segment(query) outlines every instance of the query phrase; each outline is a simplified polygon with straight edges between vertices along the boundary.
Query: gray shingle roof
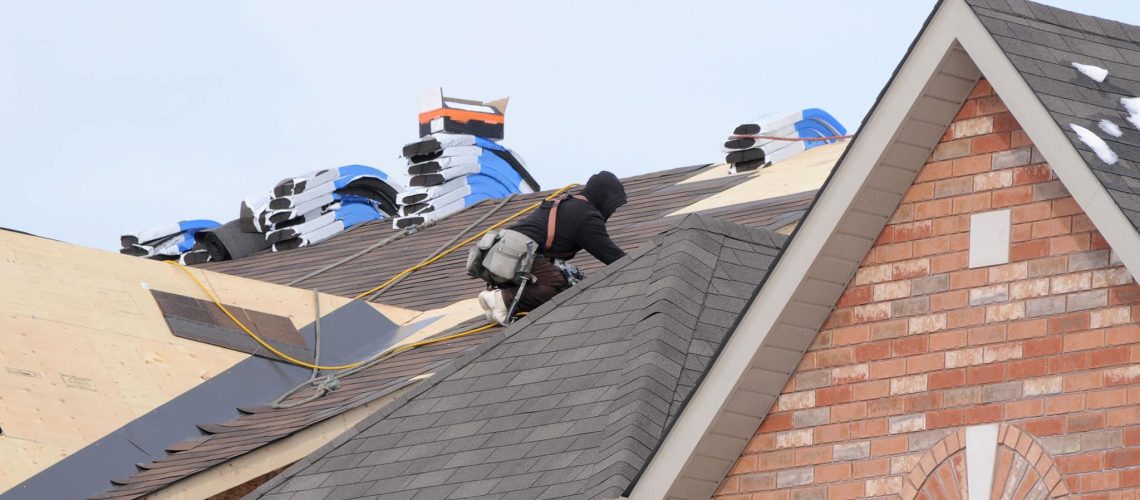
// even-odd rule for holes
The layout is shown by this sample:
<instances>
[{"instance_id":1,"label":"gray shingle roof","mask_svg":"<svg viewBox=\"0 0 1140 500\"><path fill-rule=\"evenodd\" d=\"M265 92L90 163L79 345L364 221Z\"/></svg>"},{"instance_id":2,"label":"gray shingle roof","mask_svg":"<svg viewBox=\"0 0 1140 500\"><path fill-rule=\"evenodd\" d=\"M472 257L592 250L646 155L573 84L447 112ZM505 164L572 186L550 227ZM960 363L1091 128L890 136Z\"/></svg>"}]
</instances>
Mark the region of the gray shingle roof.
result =
<instances>
[{"instance_id":1,"label":"gray shingle roof","mask_svg":"<svg viewBox=\"0 0 1140 500\"><path fill-rule=\"evenodd\" d=\"M754 291L767 272L786 237L777 234L691 214L677 226L554 299L479 348L481 352L449 374L440 374L421 390L362 422L357 428L301 462L254 493L274 499L371 497L388 498L613 498L623 493L647 462Z\"/></svg>"},{"instance_id":2,"label":"gray shingle roof","mask_svg":"<svg viewBox=\"0 0 1140 500\"><path fill-rule=\"evenodd\" d=\"M1083 157L1096 176L1136 228L1140 231L1140 131L1125 119L1128 115L1119 99L1140 96L1140 27L1068 11L1024 0L967 0L995 40ZM1104 163L1071 131L1070 123L1084 127L1100 135L1121 158L1114 166ZM1109 77L1099 83L1081 74L1072 66L1073 62L1098 66L1109 70ZM1102 119L1109 119L1123 129L1122 137L1114 138L1099 131L1097 124Z\"/></svg>"}]
</instances>

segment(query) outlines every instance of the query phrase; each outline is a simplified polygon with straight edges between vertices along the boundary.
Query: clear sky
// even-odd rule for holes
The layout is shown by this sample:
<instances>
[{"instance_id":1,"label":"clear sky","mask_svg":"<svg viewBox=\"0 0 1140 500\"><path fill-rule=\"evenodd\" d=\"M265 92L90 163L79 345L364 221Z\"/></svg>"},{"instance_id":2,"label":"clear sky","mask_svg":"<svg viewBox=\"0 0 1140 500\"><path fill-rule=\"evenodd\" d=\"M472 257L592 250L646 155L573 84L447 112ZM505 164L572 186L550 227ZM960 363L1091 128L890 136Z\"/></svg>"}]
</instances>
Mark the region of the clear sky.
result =
<instances>
[{"instance_id":1,"label":"clear sky","mask_svg":"<svg viewBox=\"0 0 1140 500\"><path fill-rule=\"evenodd\" d=\"M510 95L504 144L520 153L544 188L560 187L604 168L623 176L718 160L721 139L737 124L769 112L820 106L854 131L932 9L932 0L790 2L765 0L678 2L621 1L537 2L369 2L231 1L165 2L135 1L53 2L0 0L0 226L114 251L121 233L183 219L210 218L223 222L237 217L240 200L264 194L278 179L320 168L361 162L393 174L401 171L400 145L417 139L418 100L425 90L441 86L449 96L488 100ZM1049 4L1140 25L1140 2L1049 0Z\"/></svg>"}]
</instances>

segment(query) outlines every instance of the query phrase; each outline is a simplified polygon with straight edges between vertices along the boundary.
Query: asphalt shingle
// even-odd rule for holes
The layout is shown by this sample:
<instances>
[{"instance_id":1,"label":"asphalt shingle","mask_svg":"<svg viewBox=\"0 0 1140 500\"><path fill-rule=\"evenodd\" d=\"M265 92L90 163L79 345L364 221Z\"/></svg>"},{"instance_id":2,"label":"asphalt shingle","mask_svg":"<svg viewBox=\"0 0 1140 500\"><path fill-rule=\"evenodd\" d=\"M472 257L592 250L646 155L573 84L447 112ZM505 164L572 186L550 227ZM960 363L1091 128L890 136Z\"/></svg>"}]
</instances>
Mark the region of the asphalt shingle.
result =
<instances>
[{"instance_id":1,"label":"asphalt shingle","mask_svg":"<svg viewBox=\"0 0 1140 500\"><path fill-rule=\"evenodd\" d=\"M745 297L756 290L785 237L694 215L655 238L647 246L576 287L568 298L532 312L527 323L514 325L474 357L385 416L374 419L338 447L325 450L331 461L311 456L313 465L295 467L255 493L266 497L288 491L303 495L329 486L335 477L336 487L347 493L353 480L368 486L367 495L395 495L402 498L477 498L483 496L502 498L598 498L619 496L647 462L672 419L676 417L737 316L746 305ZM321 482L306 478L317 474L335 474ZM352 469L340 472L338 463L351 464ZM727 271L731 279L713 278Z\"/></svg>"}]
</instances>

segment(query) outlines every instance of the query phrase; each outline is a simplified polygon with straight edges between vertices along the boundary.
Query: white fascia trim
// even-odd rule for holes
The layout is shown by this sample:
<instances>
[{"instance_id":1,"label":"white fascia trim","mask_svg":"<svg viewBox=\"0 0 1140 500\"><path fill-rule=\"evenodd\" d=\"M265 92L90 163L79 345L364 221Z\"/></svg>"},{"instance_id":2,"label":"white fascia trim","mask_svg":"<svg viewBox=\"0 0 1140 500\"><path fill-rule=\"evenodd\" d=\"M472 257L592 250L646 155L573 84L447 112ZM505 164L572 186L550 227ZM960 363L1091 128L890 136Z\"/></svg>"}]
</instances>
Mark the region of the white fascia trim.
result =
<instances>
[{"instance_id":1,"label":"white fascia trim","mask_svg":"<svg viewBox=\"0 0 1140 500\"><path fill-rule=\"evenodd\" d=\"M759 294L745 312L737 328L649 464L630 495L632 500L665 498L680 478L683 470L753 361L763 341L799 286L872 170L888 148L914 103L921 97L924 87L936 73L940 63L955 41L954 24L962 14L948 16L946 4L966 6L959 0L949 0L932 19L925 32L909 55L857 139L853 142L815 206L804 221Z\"/></svg>"},{"instance_id":2,"label":"white fascia trim","mask_svg":"<svg viewBox=\"0 0 1140 500\"><path fill-rule=\"evenodd\" d=\"M963 22L959 27L962 46L971 57L1036 147L1042 154L1054 172L1088 216L1133 276L1140 276L1140 235L1061 129L981 22L961 0L952 2L952 9L968 10L969 16L962 16Z\"/></svg>"}]
</instances>

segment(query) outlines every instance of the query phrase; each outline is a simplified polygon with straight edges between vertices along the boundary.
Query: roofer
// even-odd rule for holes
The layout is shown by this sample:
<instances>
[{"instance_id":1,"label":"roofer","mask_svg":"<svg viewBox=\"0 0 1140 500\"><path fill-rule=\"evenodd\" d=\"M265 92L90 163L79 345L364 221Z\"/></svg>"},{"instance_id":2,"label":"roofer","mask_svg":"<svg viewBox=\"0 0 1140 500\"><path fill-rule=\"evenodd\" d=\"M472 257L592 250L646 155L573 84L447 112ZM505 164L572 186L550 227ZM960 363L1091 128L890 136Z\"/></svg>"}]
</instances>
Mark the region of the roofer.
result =
<instances>
[{"instance_id":1,"label":"roofer","mask_svg":"<svg viewBox=\"0 0 1140 500\"><path fill-rule=\"evenodd\" d=\"M583 249L607 265L625 256L625 252L612 241L607 231L606 222L615 211L627 201L623 185L615 175L606 170L592 176L578 195L566 195L542 203L540 207L505 230L487 235L472 252L468 262L468 273L487 279L492 288L479 294L479 302L488 318L504 325L509 322L510 313L532 311L581 279L582 275L574 266L565 262ZM492 259L505 254L520 260L513 269L520 278L512 280L494 279L487 274L495 264ZM511 241L521 242L513 253L509 248ZM518 255L529 251L532 263L524 256Z\"/></svg>"}]
</instances>

